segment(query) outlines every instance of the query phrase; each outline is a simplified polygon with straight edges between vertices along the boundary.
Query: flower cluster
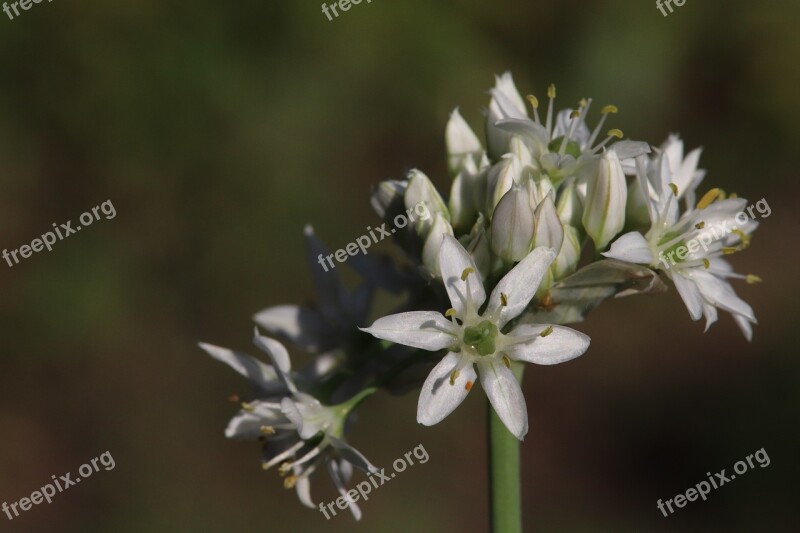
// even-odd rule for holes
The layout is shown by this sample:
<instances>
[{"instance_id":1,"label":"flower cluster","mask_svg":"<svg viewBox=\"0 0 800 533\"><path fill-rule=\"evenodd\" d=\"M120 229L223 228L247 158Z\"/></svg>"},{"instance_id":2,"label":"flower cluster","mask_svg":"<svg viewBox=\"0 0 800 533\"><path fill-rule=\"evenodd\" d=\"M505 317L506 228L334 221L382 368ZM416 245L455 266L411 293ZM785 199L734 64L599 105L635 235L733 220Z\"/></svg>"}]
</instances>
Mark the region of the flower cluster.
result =
<instances>
[{"instance_id":1,"label":"flower cluster","mask_svg":"<svg viewBox=\"0 0 800 533\"><path fill-rule=\"evenodd\" d=\"M603 107L591 128L592 99L583 99L573 108L555 110L556 87L548 87L546 111L535 96L521 97L509 73L497 78L486 113L485 146L456 109L452 112L444 134L451 185L445 196L422 171L414 169L402 180L386 180L374 189L371 205L386 222L421 205L431 214L393 235L408 260L400 263L376 255L354 257L348 263L363 280L352 290L342 284L336 272L323 272L315 259L327 252L310 227L305 230L308 254L320 302L312 306L280 305L260 311L253 319L271 338L256 331L255 343L271 359L271 366L247 355L203 343L201 348L252 381L256 390L228 426L226 437L263 440L263 468L278 466L286 487L296 487L301 502L313 508L308 477L324 463L341 495L354 467L371 472L376 468L344 440L355 407L377 390L400 393L420 388L416 421L428 427L441 421L462 402L478 381L505 427L521 441L528 431L527 407L519 384L522 362L549 365L567 361L586 353L591 339L566 325L579 322L606 298L666 290L671 279L694 321L705 317L707 327L716 321L719 309L729 312L749 340L756 320L752 309L736 295L728 279L758 280L757 276L736 274L723 257L748 246L756 223L751 220L729 233L708 235L709 228L737 216L746 201L713 188L696 201L705 172L698 168L699 148L684 156L683 142L673 134L661 147L626 139L619 129L604 130L607 117L618 112L613 104ZM393 313L377 315L372 309L373 296L381 290L397 296L399 304ZM311 359L300 372L292 371L287 350L276 338L288 342ZM691 250L670 265L664 256L699 238L705 245ZM356 519L361 512L351 504Z\"/></svg>"}]
</instances>

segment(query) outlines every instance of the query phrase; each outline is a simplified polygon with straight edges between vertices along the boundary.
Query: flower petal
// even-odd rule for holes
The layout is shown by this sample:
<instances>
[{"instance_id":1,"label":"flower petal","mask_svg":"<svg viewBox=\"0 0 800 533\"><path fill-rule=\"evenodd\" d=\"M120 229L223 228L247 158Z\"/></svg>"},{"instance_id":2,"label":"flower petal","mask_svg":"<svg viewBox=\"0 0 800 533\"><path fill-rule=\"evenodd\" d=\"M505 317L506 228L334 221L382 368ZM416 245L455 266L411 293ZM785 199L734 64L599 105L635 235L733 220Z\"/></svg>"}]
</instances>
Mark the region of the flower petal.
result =
<instances>
[{"instance_id":1,"label":"flower petal","mask_svg":"<svg viewBox=\"0 0 800 533\"><path fill-rule=\"evenodd\" d=\"M347 502L355 519L358 521L361 519L362 514L359 508L347 495L347 491L345 485L345 481L340 464L333 460L328 460L327 463L330 475L338 492Z\"/></svg>"},{"instance_id":2,"label":"flower petal","mask_svg":"<svg viewBox=\"0 0 800 533\"><path fill-rule=\"evenodd\" d=\"M528 324L521 324L514 328L506 338L506 342L513 343L515 339L534 338L530 340L513 344L501 350L511 359L544 365L552 365L568 361L582 355L588 348L591 340L589 336L568 327L554 325ZM546 336L542 337L541 333L548 329L552 328Z\"/></svg>"},{"instance_id":3,"label":"flower petal","mask_svg":"<svg viewBox=\"0 0 800 533\"><path fill-rule=\"evenodd\" d=\"M328 348L332 342L331 335L331 328L322 315L316 310L294 305L280 305L263 309L254 316L253 320L270 334L283 337L292 343L305 350L314 352Z\"/></svg>"},{"instance_id":4,"label":"flower petal","mask_svg":"<svg viewBox=\"0 0 800 533\"><path fill-rule=\"evenodd\" d=\"M528 420L526 406L520 385L511 370L502 363L492 358L485 357L478 360L478 365L481 383L491 404L499 417L511 433L521 441L528 431Z\"/></svg>"},{"instance_id":5,"label":"flower petal","mask_svg":"<svg viewBox=\"0 0 800 533\"><path fill-rule=\"evenodd\" d=\"M465 399L477 377L472 364L463 364L461 355L450 352L433 369L422 386L417 409L417 421L421 424L428 426L434 425L446 417ZM451 376L454 370L458 370L458 374L451 385Z\"/></svg>"},{"instance_id":6,"label":"flower petal","mask_svg":"<svg viewBox=\"0 0 800 533\"><path fill-rule=\"evenodd\" d=\"M692 276L704 299L719 308L734 314L740 315L752 322L757 322L752 308L746 302L737 296L730 283L719 278L699 268L695 268Z\"/></svg>"},{"instance_id":7,"label":"flower petal","mask_svg":"<svg viewBox=\"0 0 800 533\"><path fill-rule=\"evenodd\" d=\"M345 442L330 435L328 435L328 439L333 447L338 451L342 458L354 466L364 471L374 473L380 470L367 460L366 457L357 450Z\"/></svg>"},{"instance_id":8,"label":"flower petal","mask_svg":"<svg viewBox=\"0 0 800 533\"><path fill-rule=\"evenodd\" d=\"M638 232L630 232L621 236L612 243L610 249L601 255L606 257L636 264L651 264L654 262L653 255L649 247L647 240Z\"/></svg>"},{"instance_id":9,"label":"flower petal","mask_svg":"<svg viewBox=\"0 0 800 533\"><path fill-rule=\"evenodd\" d=\"M441 313L430 311L417 311L391 315L377 319L371 327L359 329L378 338L404 345L431 351L435 351L449 347L454 343L453 323L445 318Z\"/></svg>"},{"instance_id":10,"label":"flower petal","mask_svg":"<svg viewBox=\"0 0 800 533\"><path fill-rule=\"evenodd\" d=\"M439 252L439 262L442 278L453 308L457 311L458 315L463 317L467 307L467 292L469 289L473 309L477 310L484 302L486 298L485 290L483 286L482 278L472 257L456 239L449 235L445 235ZM470 267L476 275L468 277L469 283L462 279L462 274Z\"/></svg>"},{"instance_id":11,"label":"flower petal","mask_svg":"<svg viewBox=\"0 0 800 533\"><path fill-rule=\"evenodd\" d=\"M215 359L227 364L234 370L254 383L263 390L272 392L278 389L283 389L274 368L249 355L206 343L198 343L199 347L205 351Z\"/></svg>"},{"instance_id":12,"label":"flower petal","mask_svg":"<svg viewBox=\"0 0 800 533\"><path fill-rule=\"evenodd\" d=\"M690 314L692 320L699 320L702 315L703 299L701 294L697 286L692 279L681 274L682 273L678 273L672 276L673 281Z\"/></svg>"},{"instance_id":13,"label":"flower petal","mask_svg":"<svg viewBox=\"0 0 800 533\"><path fill-rule=\"evenodd\" d=\"M492 292L486 313L495 313L500 308L497 325L501 329L508 321L516 317L523 311L535 294L550 265L556 257L555 251L549 248L540 247L535 249L522 260L509 272L503 277ZM503 306L502 301L504 297L507 305Z\"/></svg>"}]
</instances>

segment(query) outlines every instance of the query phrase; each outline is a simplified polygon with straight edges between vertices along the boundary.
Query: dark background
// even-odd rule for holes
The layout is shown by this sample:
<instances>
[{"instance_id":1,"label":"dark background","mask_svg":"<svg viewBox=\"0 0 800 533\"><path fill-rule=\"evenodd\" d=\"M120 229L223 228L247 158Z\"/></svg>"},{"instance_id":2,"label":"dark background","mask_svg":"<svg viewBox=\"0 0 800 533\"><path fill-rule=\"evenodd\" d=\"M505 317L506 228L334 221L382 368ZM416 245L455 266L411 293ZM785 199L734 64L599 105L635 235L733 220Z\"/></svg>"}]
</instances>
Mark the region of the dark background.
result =
<instances>
[{"instance_id":1,"label":"dark background","mask_svg":"<svg viewBox=\"0 0 800 533\"><path fill-rule=\"evenodd\" d=\"M788 531L797 528L798 452L797 264L797 147L800 141L798 1L688 2L665 19L651 1L364 1L330 23L315 2L54 2L37 4L12 21L0 12L0 245L11 250L110 198L118 211L115 219L100 222L11 268L0 262L0 501L13 502L108 450L118 464L10 522L0 515L2 531L482 531L487 521L483 394L475 394L442 424L427 429L415 423L416 393L398 399L382 393L365 404L350 441L382 467L420 443L431 456L372 495L357 526L346 513L326 522L321 513L303 508L274 472L261 472L257 444L225 441L222 431L237 407L225 401L231 392L247 392L247 383L195 347L198 339L250 351L251 314L268 305L305 301L313 296L303 255L302 228L309 221L335 250L379 222L368 204L370 186L418 166L447 191L443 135L448 114L456 105L478 131L494 75L512 69L521 92L543 95L549 82L557 83L561 108L586 95L621 108L608 127L621 127L627 136L660 144L671 131L682 134L689 148L704 145L705 189L716 184L754 201L765 197L772 209L747 252L732 259L739 272L760 274L764 284L737 287L761 321L748 345L727 315L707 333L691 319L676 293L608 302L577 327L592 336L592 349L580 359L557 367L528 367L524 388L532 426L523 450L524 514L527 531ZM763 447L772 461L664 519L655 501L672 497ZM312 483L317 502L336 496L325 474Z\"/></svg>"}]
</instances>

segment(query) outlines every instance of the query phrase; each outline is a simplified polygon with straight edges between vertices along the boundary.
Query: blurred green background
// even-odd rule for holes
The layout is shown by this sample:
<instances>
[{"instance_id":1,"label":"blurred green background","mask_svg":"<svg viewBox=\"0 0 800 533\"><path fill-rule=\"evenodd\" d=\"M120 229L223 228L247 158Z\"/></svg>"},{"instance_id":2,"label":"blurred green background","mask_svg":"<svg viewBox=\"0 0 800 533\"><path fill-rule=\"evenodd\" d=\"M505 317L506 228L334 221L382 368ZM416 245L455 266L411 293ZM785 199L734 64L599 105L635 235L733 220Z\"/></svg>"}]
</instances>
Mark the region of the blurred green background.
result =
<instances>
[{"instance_id":1,"label":"blurred green background","mask_svg":"<svg viewBox=\"0 0 800 533\"><path fill-rule=\"evenodd\" d=\"M416 393L398 399L381 393L365 405L350 441L380 466L422 443L431 457L372 494L359 524L343 513L331 520L303 507L274 473L260 471L258 445L224 440L223 429L235 409L226 396L247 390L246 382L196 348L198 339L250 351L251 315L265 306L313 298L303 254L302 227L310 221L333 249L341 247L379 221L368 205L370 186L418 166L447 191L443 136L447 115L456 105L477 130L494 76L510 68L522 93L542 94L555 81L563 107L586 95L621 108L610 124L629 136L658 144L671 132L682 133L688 147L705 146L706 188L716 184L755 201L766 197L772 210L747 252L733 259L738 271L759 273L764 284L736 286L760 319L752 344L745 342L727 315L705 335L675 293L608 302L579 327L594 339L588 354L564 366L528 368L524 386L532 427L522 447L526 531L792 531L797 524L800 360L796 357L798 186L796 155L800 139L798 1L689 2L665 18L650 1L364 1L330 23L315 2L57 2L37 4L11 21L0 14L0 247L13 249L110 198L118 214L11 268L0 262L0 501L15 501L108 449L118 465L10 522L0 515L0 530L29 532L254 531L483 531L487 524L483 394L475 394L444 423L427 429L415 423ZM763 447L772 461L665 519L655 506ZM327 502L336 496L325 474L313 482L314 499ZM391 252L389 241L374 249Z\"/></svg>"}]
</instances>

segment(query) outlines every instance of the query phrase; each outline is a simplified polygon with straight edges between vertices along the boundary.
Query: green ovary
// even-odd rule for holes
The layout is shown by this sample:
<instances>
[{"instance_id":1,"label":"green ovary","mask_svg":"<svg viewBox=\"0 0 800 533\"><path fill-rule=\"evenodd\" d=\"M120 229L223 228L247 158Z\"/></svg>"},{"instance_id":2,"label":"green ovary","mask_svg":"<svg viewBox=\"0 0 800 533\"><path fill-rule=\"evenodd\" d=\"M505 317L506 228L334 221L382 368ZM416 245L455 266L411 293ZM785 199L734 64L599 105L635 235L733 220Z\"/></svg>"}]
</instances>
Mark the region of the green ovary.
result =
<instances>
[{"instance_id":1,"label":"green ovary","mask_svg":"<svg viewBox=\"0 0 800 533\"><path fill-rule=\"evenodd\" d=\"M495 353L495 340L498 333L498 327L488 320L484 320L476 326L471 326L464 329L463 342L476 350L480 355L485 356Z\"/></svg>"},{"instance_id":2,"label":"green ovary","mask_svg":"<svg viewBox=\"0 0 800 533\"><path fill-rule=\"evenodd\" d=\"M667 249L662 252L664 258L665 257L670 258L677 262L681 262L685 259L680 259L677 255L677 250L681 247L687 246L684 240L680 240ZM660 246L674 239L680 235L679 233L675 232L670 232L665 234L658 244Z\"/></svg>"},{"instance_id":3,"label":"green ovary","mask_svg":"<svg viewBox=\"0 0 800 533\"><path fill-rule=\"evenodd\" d=\"M581 151L580 146L576 141L569 140L565 149L565 153L570 155L577 159L581 155ZM565 136L561 136L557 138L552 140L548 145L548 150L554 153L559 153L564 137Z\"/></svg>"}]
</instances>

